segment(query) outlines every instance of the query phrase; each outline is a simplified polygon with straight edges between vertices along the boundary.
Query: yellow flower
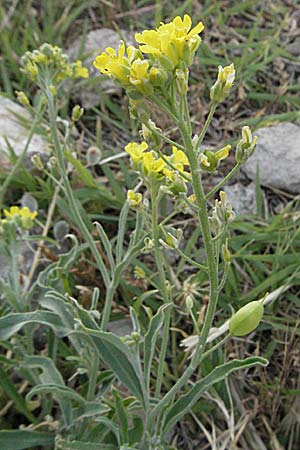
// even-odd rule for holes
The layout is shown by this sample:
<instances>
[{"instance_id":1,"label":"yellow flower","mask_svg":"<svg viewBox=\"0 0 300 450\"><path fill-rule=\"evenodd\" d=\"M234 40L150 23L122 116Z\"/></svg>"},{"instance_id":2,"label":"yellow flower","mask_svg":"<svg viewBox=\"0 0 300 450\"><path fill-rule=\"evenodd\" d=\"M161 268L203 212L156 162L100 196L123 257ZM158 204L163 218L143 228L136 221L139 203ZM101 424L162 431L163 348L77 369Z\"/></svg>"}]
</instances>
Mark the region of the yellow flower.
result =
<instances>
[{"instance_id":1,"label":"yellow flower","mask_svg":"<svg viewBox=\"0 0 300 450\"><path fill-rule=\"evenodd\" d=\"M231 150L231 144L230 146L229 144L224 147L216 152L215 153L215 154L216 157L219 161L227 158L229 154L230 148Z\"/></svg>"},{"instance_id":2,"label":"yellow flower","mask_svg":"<svg viewBox=\"0 0 300 450\"><path fill-rule=\"evenodd\" d=\"M77 60L74 65L73 70L73 77L76 78L88 78L89 76L89 74L88 69L82 66L82 62L79 60Z\"/></svg>"},{"instance_id":3,"label":"yellow flower","mask_svg":"<svg viewBox=\"0 0 300 450\"><path fill-rule=\"evenodd\" d=\"M165 166L165 163L162 158L160 158L156 159L153 154L154 153L148 152L144 154L142 163L146 174L153 172L158 174L161 173Z\"/></svg>"},{"instance_id":4,"label":"yellow flower","mask_svg":"<svg viewBox=\"0 0 300 450\"><path fill-rule=\"evenodd\" d=\"M141 144L135 143L137 142L132 142L126 145L125 150L131 157L133 163L136 164L140 162L143 158L143 153L147 150L148 146L148 144L147 143L143 141Z\"/></svg>"},{"instance_id":5,"label":"yellow flower","mask_svg":"<svg viewBox=\"0 0 300 450\"><path fill-rule=\"evenodd\" d=\"M141 202L142 200L142 194L140 193L136 193L132 190L128 190L127 194L127 198L129 205L133 207L137 207Z\"/></svg>"},{"instance_id":6,"label":"yellow flower","mask_svg":"<svg viewBox=\"0 0 300 450\"><path fill-rule=\"evenodd\" d=\"M188 166L189 162L187 157L185 153L181 150L177 149L177 147L173 145L172 150L172 154L168 159L173 166L179 171L180 176L180 172L189 175L189 173L184 170L184 166ZM163 171L164 175L170 179L172 181L174 181L175 177L175 171L171 168L167 166L166 166Z\"/></svg>"},{"instance_id":7,"label":"yellow flower","mask_svg":"<svg viewBox=\"0 0 300 450\"><path fill-rule=\"evenodd\" d=\"M149 62L145 60L137 59L132 64L130 71L129 79L130 83L131 83L136 86L139 86L145 83L145 81L149 80L148 67L149 69Z\"/></svg>"},{"instance_id":8,"label":"yellow flower","mask_svg":"<svg viewBox=\"0 0 300 450\"><path fill-rule=\"evenodd\" d=\"M135 51L134 47L129 47L126 51L124 42L122 40L118 50L118 54L113 48L109 47L103 52L97 56L93 64L100 72L114 78L117 82L118 81L123 84L128 85L132 58L133 58Z\"/></svg>"},{"instance_id":9,"label":"yellow flower","mask_svg":"<svg viewBox=\"0 0 300 450\"><path fill-rule=\"evenodd\" d=\"M15 221L20 224L22 228L27 229L31 228L33 224L33 221L37 215L37 211L31 212L28 207L24 207L20 208L17 206L12 206L9 211L5 209L4 210L4 214L6 218L12 221L16 220Z\"/></svg>"},{"instance_id":10,"label":"yellow flower","mask_svg":"<svg viewBox=\"0 0 300 450\"><path fill-rule=\"evenodd\" d=\"M180 163L187 166L189 163L188 159L185 153L181 150L177 149L177 147L175 146L172 147L173 157L173 161L176 165L176 163Z\"/></svg>"},{"instance_id":11,"label":"yellow flower","mask_svg":"<svg viewBox=\"0 0 300 450\"><path fill-rule=\"evenodd\" d=\"M192 23L190 16L185 15L183 19L178 16L171 22L166 24L162 23L157 30L146 30L141 33L137 33L135 36L136 41L141 44L140 49L143 53L151 54L158 57L166 57L173 66L177 66L181 60L189 64L191 58L197 49L201 41L198 35L204 28L202 22L199 22L195 27L191 29Z\"/></svg>"}]
</instances>

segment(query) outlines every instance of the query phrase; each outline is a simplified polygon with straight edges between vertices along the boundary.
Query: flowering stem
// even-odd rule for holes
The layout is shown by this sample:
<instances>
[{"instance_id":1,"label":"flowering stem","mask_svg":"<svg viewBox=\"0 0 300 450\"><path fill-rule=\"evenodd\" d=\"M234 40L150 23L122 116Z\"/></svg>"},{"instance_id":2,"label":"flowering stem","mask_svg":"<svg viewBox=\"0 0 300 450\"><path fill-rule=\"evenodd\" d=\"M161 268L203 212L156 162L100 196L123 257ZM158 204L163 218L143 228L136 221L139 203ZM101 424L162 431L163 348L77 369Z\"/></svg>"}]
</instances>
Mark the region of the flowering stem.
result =
<instances>
[{"instance_id":1,"label":"flowering stem","mask_svg":"<svg viewBox=\"0 0 300 450\"><path fill-rule=\"evenodd\" d=\"M76 224L80 229L86 240L95 259L105 285L107 289L110 283L110 278L107 270L100 255L93 239L80 214L76 200L73 194L66 170L64 160L64 155L57 131L56 124L56 113L53 99L53 95L48 86L45 91L48 102L50 122L51 134L55 148L55 152L60 170L66 194L71 206L76 222Z\"/></svg>"},{"instance_id":2,"label":"flowering stem","mask_svg":"<svg viewBox=\"0 0 300 450\"><path fill-rule=\"evenodd\" d=\"M213 188L210 192L206 194L205 199L207 200L211 198L226 182L230 179L239 168L241 164L239 163L237 163L229 173Z\"/></svg>"},{"instance_id":3,"label":"flowering stem","mask_svg":"<svg viewBox=\"0 0 300 450\"><path fill-rule=\"evenodd\" d=\"M158 192L158 187L153 183L150 189L151 193L152 221L152 228L154 244L155 259L158 271L159 279L159 285L162 295L164 304L168 303L167 281L165 275L162 259L161 250L159 240L158 208L158 203L157 196ZM170 324L171 312L168 308L164 317L163 332L161 349L157 374L157 379L155 392L155 396L159 397L162 382L163 372L168 341L169 328Z\"/></svg>"},{"instance_id":4,"label":"flowering stem","mask_svg":"<svg viewBox=\"0 0 300 450\"><path fill-rule=\"evenodd\" d=\"M205 196L201 180L201 169L193 145L191 134L184 120L178 114L177 122L185 147L190 166L192 177L192 182L198 208L198 216L201 227L207 262L207 266L210 285L210 296L207 310L201 332L200 333L193 357L188 367L170 390L156 406L152 409L148 423L151 428L154 418L161 413L166 406L171 402L178 391L184 386L198 366L202 356L214 316L218 298L218 281L217 264L215 256L210 227ZM212 109L209 115L210 120L207 119L207 128L213 114L215 107L213 104ZM199 136L203 139L205 132Z\"/></svg>"},{"instance_id":5,"label":"flowering stem","mask_svg":"<svg viewBox=\"0 0 300 450\"><path fill-rule=\"evenodd\" d=\"M213 102L211 106L211 107L210 111L203 128L197 140L195 147L196 153L200 152L199 151L199 148L203 141L214 114L217 106L217 103Z\"/></svg>"}]
</instances>

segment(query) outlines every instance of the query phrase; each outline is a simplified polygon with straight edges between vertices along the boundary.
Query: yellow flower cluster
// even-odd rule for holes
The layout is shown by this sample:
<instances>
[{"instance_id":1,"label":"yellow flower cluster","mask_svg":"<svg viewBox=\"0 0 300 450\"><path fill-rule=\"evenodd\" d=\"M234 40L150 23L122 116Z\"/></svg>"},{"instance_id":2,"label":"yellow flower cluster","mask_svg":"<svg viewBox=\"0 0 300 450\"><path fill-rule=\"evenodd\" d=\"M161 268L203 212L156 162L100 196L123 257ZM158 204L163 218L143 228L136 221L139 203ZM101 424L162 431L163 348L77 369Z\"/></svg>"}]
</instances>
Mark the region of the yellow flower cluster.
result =
<instances>
[{"instance_id":1,"label":"yellow flower cluster","mask_svg":"<svg viewBox=\"0 0 300 450\"><path fill-rule=\"evenodd\" d=\"M32 52L26 52L21 59L22 71L28 78L35 82L38 80L39 74L44 73L55 83L62 81L67 78L87 78L89 75L88 70L82 66L82 62L78 60L74 63L70 63L67 55L63 53L60 47L45 43L39 49Z\"/></svg>"},{"instance_id":2,"label":"yellow flower cluster","mask_svg":"<svg viewBox=\"0 0 300 450\"><path fill-rule=\"evenodd\" d=\"M140 44L139 49L131 46L126 49L122 40L117 53L113 48L109 47L95 59L94 66L102 73L107 75L126 88L133 88L144 93L152 92L152 85L159 85L162 81L167 79L165 71L174 70L179 67L183 66L187 67L192 61L196 51L201 41L198 35L204 28L201 21L193 28L191 18L186 14L183 19L178 16L170 23L163 23L155 30L146 30L135 35L136 41ZM143 54L149 54L149 60L145 59Z\"/></svg>"},{"instance_id":3,"label":"yellow flower cluster","mask_svg":"<svg viewBox=\"0 0 300 450\"><path fill-rule=\"evenodd\" d=\"M175 178L182 175L189 175L189 173L185 171L185 166L189 165L188 159L183 151L174 146L172 148L172 155L163 158L159 157L155 151L148 151L148 144L144 141L140 144L133 142L129 143L125 148L125 150L131 157L132 167L136 170L140 171L143 176L151 176L160 179L166 178L168 181L173 182Z\"/></svg>"},{"instance_id":4,"label":"yellow flower cluster","mask_svg":"<svg viewBox=\"0 0 300 450\"><path fill-rule=\"evenodd\" d=\"M171 63L174 68L178 66L181 62L185 62L188 66L191 62L191 59L200 45L201 40L198 35L203 31L204 27L203 23L199 22L195 27L191 29L192 25L192 21L189 15L185 15L183 19L178 16L170 23L161 23L157 30L145 30L140 34L136 33L135 37L136 41L141 44L140 49L143 53L154 55L159 58L164 57Z\"/></svg>"},{"instance_id":5,"label":"yellow flower cluster","mask_svg":"<svg viewBox=\"0 0 300 450\"><path fill-rule=\"evenodd\" d=\"M5 219L1 219L1 224L2 226L9 222L9 223L13 222L19 226L24 229L29 229L33 226L33 222L35 218L37 215L37 211L31 212L28 207L24 207L20 208L17 206L13 206L8 210L4 209L4 213Z\"/></svg>"}]
</instances>

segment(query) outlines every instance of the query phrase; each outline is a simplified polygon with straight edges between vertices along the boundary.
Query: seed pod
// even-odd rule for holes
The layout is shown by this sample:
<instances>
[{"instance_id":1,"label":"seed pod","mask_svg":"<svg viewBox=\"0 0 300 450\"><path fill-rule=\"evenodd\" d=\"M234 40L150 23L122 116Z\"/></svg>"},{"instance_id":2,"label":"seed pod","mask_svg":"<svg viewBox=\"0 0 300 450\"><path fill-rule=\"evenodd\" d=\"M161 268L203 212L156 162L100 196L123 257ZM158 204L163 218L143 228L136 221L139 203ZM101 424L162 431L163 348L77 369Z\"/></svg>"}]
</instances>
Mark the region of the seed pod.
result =
<instances>
[{"instance_id":1,"label":"seed pod","mask_svg":"<svg viewBox=\"0 0 300 450\"><path fill-rule=\"evenodd\" d=\"M243 336L248 334L256 329L260 322L263 316L263 305L261 301L254 301L249 303L236 312L232 317L229 322L229 331L232 336Z\"/></svg>"}]
</instances>

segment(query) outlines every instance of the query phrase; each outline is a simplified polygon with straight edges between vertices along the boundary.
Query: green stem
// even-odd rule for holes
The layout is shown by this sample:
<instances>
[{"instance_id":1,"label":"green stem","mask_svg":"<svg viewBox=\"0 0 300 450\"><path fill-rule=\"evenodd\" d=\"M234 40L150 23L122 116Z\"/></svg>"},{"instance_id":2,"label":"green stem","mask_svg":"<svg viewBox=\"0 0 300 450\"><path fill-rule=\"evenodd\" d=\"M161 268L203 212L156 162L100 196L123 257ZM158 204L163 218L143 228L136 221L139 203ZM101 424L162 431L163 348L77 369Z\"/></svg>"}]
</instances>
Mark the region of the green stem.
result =
<instances>
[{"instance_id":1,"label":"green stem","mask_svg":"<svg viewBox=\"0 0 300 450\"><path fill-rule=\"evenodd\" d=\"M65 166L63 149L62 148L57 131L56 124L56 113L54 105L53 96L48 86L46 93L48 101L51 135L55 148L55 152L57 159L68 201L69 201L76 221L76 225L79 227L91 250L103 279L103 280L107 289L110 283L110 278L108 272L100 255L93 239L80 214L77 203L72 190L68 177Z\"/></svg>"},{"instance_id":2,"label":"green stem","mask_svg":"<svg viewBox=\"0 0 300 450\"><path fill-rule=\"evenodd\" d=\"M177 146L175 147L181 150L184 150L184 147L181 145L177 143L160 132L159 133L158 129L150 127L148 123L147 122L143 122L143 125L150 131L154 134L159 137L166 142L173 146Z\"/></svg>"},{"instance_id":3,"label":"green stem","mask_svg":"<svg viewBox=\"0 0 300 450\"><path fill-rule=\"evenodd\" d=\"M179 117L177 122L186 150L190 165L192 177L192 182L198 208L198 215L202 233L207 262L208 273L210 285L210 292L209 301L201 332L196 346L194 355L189 365L183 374L171 389L153 409L150 415L148 423L151 428L154 418L171 402L178 391L184 386L198 366L202 356L214 316L218 298L218 281L217 264L214 251L208 216L206 201L201 180L201 172L197 156L194 149L190 132L183 119ZM215 109L214 103L212 109L209 115L210 120L206 119L208 125ZM201 143L206 132L202 132L198 141Z\"/></svg>"},{"instance_id":4,"label":"green stem","mask_svg":"<svg viewBox=\"0 0 300 450\"><path fill-rule=\"evenodd\" d=\"M237 163L229 173L214 187L211 191L206 194L205 199L207 200L211 198L226 182L230 179L239 168L241 164L239 163Z\"/></svg>"},{"instance_id":5,"label":"green stem","mask_svg":"<svg viewBox=\"0 0 300 450\"><path fill-rule=\"evenodd\" d=\"M200 146L202 143L206 134L208 128L210 124L216 109L217 105L217 103L212 103L210 111L203 128L198 138L196 143L195 148L196 153L198 153Z\"/></svg>"},{"instance_id":6,"label":"green stem","mask_svg":"<svg viewBox=\"0 0 300 450\"><path fill-rule=\"evenodd\" d=\"M199 263L198 263L192 259L187 255L182 252L179 248L175 248L175 250L181 257L187 261L192 265L195 267L196 267L207 272L208 270L209 269L205 266Z\"/></svg>"},{"instance_id":7,"label":"green stem","mask_svg":"<svg viewBox=\"0 0 300 450\"><path fill-rule=\"evenodd\" d=\"M158 200L157 196L158 192L158 187L152 184L150 188L151 194L152 220L152 230L154 243L154 247L155 259L158 271L159 279L159 284L164 304L168 303L167 281L165 276L159 239L158 209ZM167 348L168 342L170 321L171 317L171 312L169 308L165 313L164 319L162 341L159 360L155 393L155 397L159 397L162 382L165 359Z\"/></svg>"}]
</instances>

